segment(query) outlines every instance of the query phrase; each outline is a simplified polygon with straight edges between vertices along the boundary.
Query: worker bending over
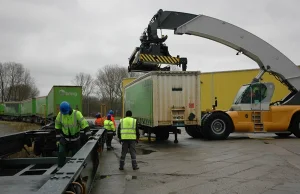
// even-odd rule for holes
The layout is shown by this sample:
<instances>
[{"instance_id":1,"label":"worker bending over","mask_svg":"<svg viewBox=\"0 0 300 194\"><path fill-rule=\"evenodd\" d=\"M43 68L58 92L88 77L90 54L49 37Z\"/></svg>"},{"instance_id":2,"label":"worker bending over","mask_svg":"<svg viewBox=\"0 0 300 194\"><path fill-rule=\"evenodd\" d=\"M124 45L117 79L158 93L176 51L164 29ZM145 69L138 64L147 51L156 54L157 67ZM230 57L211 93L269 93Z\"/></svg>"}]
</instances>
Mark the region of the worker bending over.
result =
<instances>
[{"instance_id":1,"label":"worker bending over","mask_svg":"<svg viewBox=\"0 0 300 194\"><path fill-rule=\"evenodd\" d=\"M97 126L103 127L104 125L104 121L105 119L101 117L101 114L99 113L96 114L96 119L94 123L95 123L96 127Z\"/></svg>"},{"instance_id":2,"label":"worker bending over","mask_svg":"<svg viewBox=\"0 0 300 194\"><path fill-rule=\"evenodd\" d=\"M65 101L60 104L60 111L57 116L55 122L55 128L58 136L59 134L60 136L59 144L58 161L58 169L59 169L65 164L66 160L66 155L71 151L72 156L74 156L76 152L80 149L81 143L80 134L80 130L83 129L85 133L85 140L87 140L88 139L87 132L89 132L89 124L84 118L81 112L77 110L73 110L68 102Z\"/></svg>"},{"instance_id":3,"label":"worker bending over","mask_svg":"<svg viewBox=\"0 0 300 194\"><path fill-rule=\"evenodd\" d=\"M115 136L116 134L115 130L116 132L116 130L114 126L114 124L111 120L111 115L108 115L106 120L104 122L104 127L107 131L107 138L106 142L107 150L113 149L113 146L112 148L111 143L114 135Z\"/></svg>"},{"instance_id":4,"label":"worker bending over","mask_svg":"<svg viewBox=\"0 0 300 194\"><path fill-rule=\"evenodd\" d=\"M137 124L136 119L132 118L132 113L129 109L126 113L126 117L120 120L120 123L118 127L118 137L122 145L122 149L120 161L120 165L119 170L124 170L125 158L128 151L129 150L131 157L133 171L139 169L136 159L136 143L138 143L139 135L140 137L139 131L137 128Z\"/></svg>"}]
</instances>

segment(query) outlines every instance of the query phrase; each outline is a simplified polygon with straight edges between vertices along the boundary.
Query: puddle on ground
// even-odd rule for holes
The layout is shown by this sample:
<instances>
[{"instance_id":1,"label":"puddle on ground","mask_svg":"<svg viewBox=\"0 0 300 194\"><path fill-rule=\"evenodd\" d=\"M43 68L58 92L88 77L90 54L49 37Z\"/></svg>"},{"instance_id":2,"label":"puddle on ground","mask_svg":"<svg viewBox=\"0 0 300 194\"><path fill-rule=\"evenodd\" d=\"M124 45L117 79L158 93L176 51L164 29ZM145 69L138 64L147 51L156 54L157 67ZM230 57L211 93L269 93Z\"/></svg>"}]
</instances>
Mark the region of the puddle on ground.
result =
<instances>
[{"instance_id":1,"label":"puddle on ground","mask_svg":"<svg viewBox=\"0 0 300 194\"><path fill-rule=\"evenodd\" d=\"M155 152L157 151L146 149L140 148L136 148L136 154L139 155L147 155L153 153L151 152Z\"/></svg>"},{"instance_id":2,"label":"puddle on ground","mask_svg":"<svg viewBox=\"0 0 300 194\"><path fill-rule=\"evenodd\" d=\"M97 180L106 179L104 178L109 178L109 175L96 175L95 179Z\"/></svg>"}]
</instances>

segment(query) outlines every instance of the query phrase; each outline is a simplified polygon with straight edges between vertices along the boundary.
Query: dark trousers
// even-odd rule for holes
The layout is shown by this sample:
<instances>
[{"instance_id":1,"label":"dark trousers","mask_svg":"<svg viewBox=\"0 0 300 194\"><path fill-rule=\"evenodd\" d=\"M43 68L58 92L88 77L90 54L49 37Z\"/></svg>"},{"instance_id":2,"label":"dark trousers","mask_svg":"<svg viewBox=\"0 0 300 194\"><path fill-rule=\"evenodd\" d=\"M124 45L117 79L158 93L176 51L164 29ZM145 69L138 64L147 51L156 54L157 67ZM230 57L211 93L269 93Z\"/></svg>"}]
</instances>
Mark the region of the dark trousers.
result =
<instances>
[{"instance_id":1,"label":"dark trousers","mask_svg":"<svg viewBox=\"0 0 300 194\"><path fill-rule=\"evenodd\" d=\"M137 167L136 154L136 142L135 140L133 141L123 141L122 144L122 150L120 162L120 167L124 167L126 155L128 151L130 152L132 164L132 167Z\"/></svg>"},{"instance_id":2,"label":"dark trousers","mask_svg":"<svg viewBox=\"0 0 300 194\"><path fill-rule=\"evenodd\" d=\"M58 158L58 167L60 167L60 168L65 165L66 161L66 157L71 151L71 156L73 156L79 151L80 147L80 138L78 141L74 142L72 142L60 141L59 147Z\"/></svg>"},{"instance_id":3,"label":"dark trousers","mask_svg":"<svg viewBox=\"0 0 300 194\"><path fill-rule=\"evenodd\" d=\"M106 144L107 148L111 148L112 147L111 144L113 138L113 134L108 133L107 136Z\"/></svg>"}]
</instances>

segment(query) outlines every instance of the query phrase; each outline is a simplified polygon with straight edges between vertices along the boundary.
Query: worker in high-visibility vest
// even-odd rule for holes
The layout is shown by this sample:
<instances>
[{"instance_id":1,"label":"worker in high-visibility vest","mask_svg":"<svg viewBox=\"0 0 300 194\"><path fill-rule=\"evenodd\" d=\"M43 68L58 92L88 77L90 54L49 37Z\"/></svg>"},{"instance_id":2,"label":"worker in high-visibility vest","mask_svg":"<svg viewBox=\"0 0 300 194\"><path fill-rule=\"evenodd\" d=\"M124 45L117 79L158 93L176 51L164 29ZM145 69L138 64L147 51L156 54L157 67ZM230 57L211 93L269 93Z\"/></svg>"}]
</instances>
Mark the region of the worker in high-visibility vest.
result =
<instances>
[{"instance_id":1,"label":"worker in high-visibility vest","mask_svg":"<svg viewBox=\"0 0 300 194\"><path fill-rule=\"evenodd\" d=\"M116 127L116 125L114 115L114 113L111 109L108 113L110 116L111 114L111 120L114 124L115 129Z\"/></svg>"},{"instance_id":2,"label":"worker in high-visibility vest","mask_svg":"<svg viewBox=\"0 0 300 194\"><path fill-rule=\"evenodd\" d=\"M112 148L111 143L114 135L115 137L116 133L115 130L116 132L116 130L112 121L111 120L111 115L108 115L106 120L104 122L104 127L107 131L107 138L106 142L107 150L113 149L113 146Z\"/></svg>"},{"instance_id":3,"label":"worker in high-visibility vest","mask_svg":"<svg viewBox=\"0 0 300 194\"><path fill-rule=\"evenodd\" d=\"M68 102L65 101L60 104L60 111L57 116L55 122L55 127L57 135L60 136L60 140L57 143L59 147L58 158L58 169L59 169L65 164L66 160L66 155L71 151L72 156L80 149L81 143L80 134L80 130L83 129L85 133L86 141L88 137L88 132L90 131L88 121L83 117L81 112L77 110L73 110Z\"/></svg>"},{"instance_id":4,"label":"worker in high-visibility vest","mask_svg":"<svg viewBox=\"0 0 300 194\"><path fill-rule=\"evenodd\" d=\"M138 143L138 140L140 136L139 131L137 127L137 123L136 119L132 118L132 113L129 109L126 113L126 117L120 120L120 123L118 127L118 137L122 145L122 151L120 161L120 165L119 170L124 170L125 160L126 155L128 151L129 150L131 157L133 171L139 169L136 159L136 143Z\"/></svg>"}]
</instances>

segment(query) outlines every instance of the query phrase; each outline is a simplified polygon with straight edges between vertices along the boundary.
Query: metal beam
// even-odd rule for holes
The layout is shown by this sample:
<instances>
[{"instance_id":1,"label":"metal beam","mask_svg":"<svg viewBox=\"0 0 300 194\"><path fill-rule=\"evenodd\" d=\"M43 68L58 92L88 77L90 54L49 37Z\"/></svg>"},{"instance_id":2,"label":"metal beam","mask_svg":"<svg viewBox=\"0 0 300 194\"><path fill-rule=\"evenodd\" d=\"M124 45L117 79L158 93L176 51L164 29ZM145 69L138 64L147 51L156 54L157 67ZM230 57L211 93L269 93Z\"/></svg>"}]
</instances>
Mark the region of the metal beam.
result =
<instances>
[{"instance_id":1,"label":"metal beam","mask_svg":"<svg viewBox=\"0 0 300 194\"><path fill-rule=\"evenodd\" d=\"M38 191L39 194L60 194L65 192L68 188L71 183L77 179L80 175L88 178L86 185L88 193L90 190L99 164L98 147L104 143L103 138L106 138L106 133L105 129L99 129L99 131L94 135L95 139L88 141L64 166L41 187Z\"/></svg>"}]
</instances>

